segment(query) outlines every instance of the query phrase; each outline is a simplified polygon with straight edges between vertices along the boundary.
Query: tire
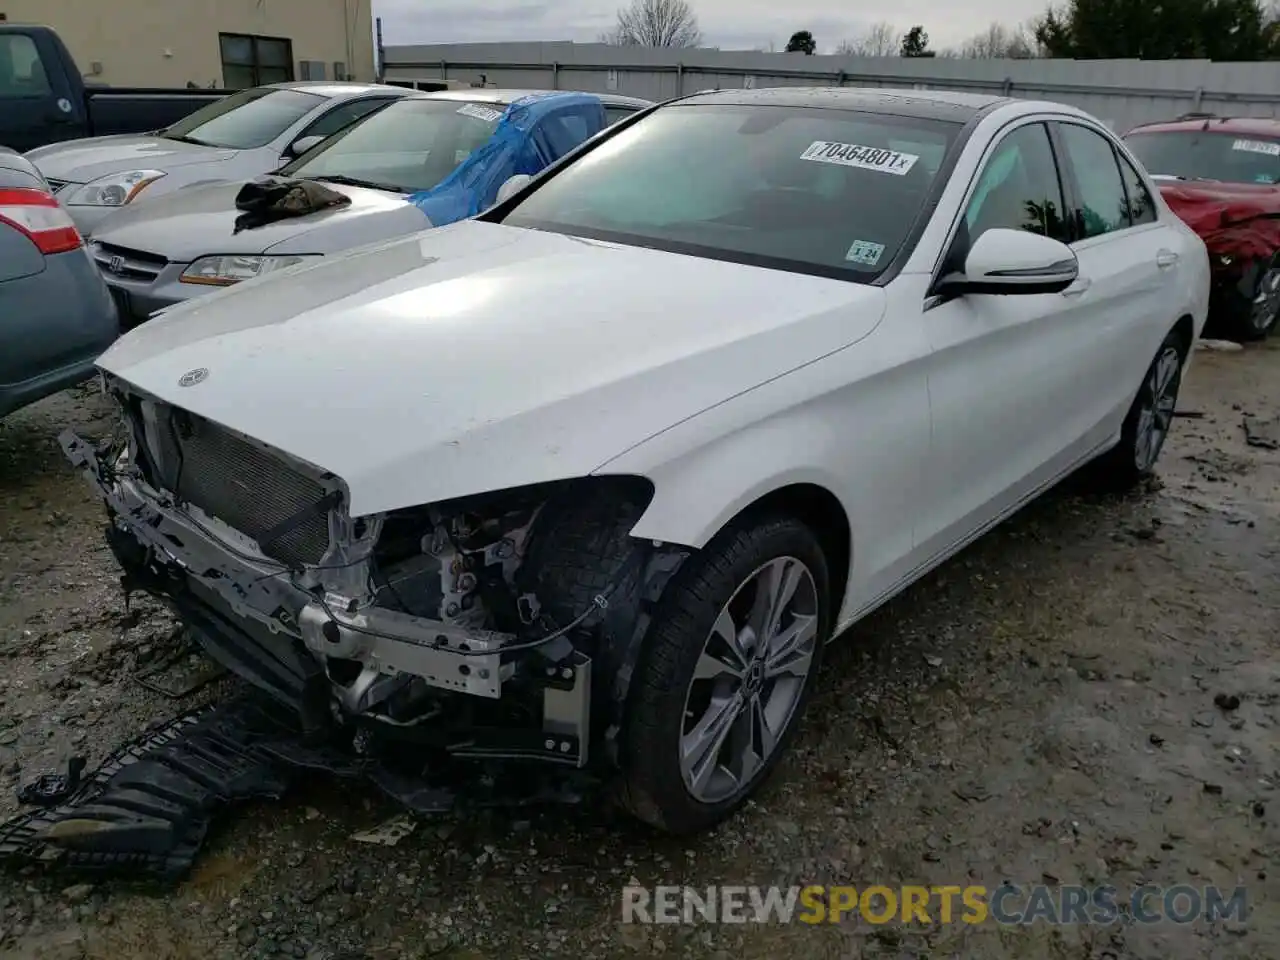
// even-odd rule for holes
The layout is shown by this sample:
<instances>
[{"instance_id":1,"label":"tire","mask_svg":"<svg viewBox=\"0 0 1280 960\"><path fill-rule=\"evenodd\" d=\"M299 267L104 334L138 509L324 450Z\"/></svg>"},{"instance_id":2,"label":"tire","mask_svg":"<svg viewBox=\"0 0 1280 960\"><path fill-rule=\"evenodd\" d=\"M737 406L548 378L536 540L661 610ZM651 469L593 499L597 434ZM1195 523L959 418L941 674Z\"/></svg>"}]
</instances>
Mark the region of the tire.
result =
<instances>
[{"instance_id":1,"label":"tire","mask_svg":"<svg viewBox=\"0 0 1280 960\"><path fill-rule=\"evenodd\" d=\"M726 529L689 560L666 590L645 640L624 717L621 798L628 810L641 820L668 833L687 834L703 830L726 818L764 782L791 740L814 686L832 619L827 561L811 528L793 518L773 516ZM757 582L796 582L790 605L784 605L780 633L809 638L788 657L780 649L735 661L736 680L728 666L734 659L717 628L727 615L741 627L756 613ZM690 750L691 762L682 764L682 750L701 740L697 735L703 729L723 729L728 733L712 751ZM735 723L708 723L714 718L727 716L734 695L739 703ZM735 628L741 651L752 649L753 633ZM713 664L714 680L699 675L699 667ZM807 654L803 676L796 676Z\"/></svg>"},{"instance_id":2,"label":"tire","mask_svg":"<svg viewBox=\"0 0 1280 960\"><path fill-rule=\"evenodd\" d=\"M1237 286L1225 292L1216 319L1223 335L1236 342L1255 342L1265 340L1275 328L1280 315L1280 253L1268 260L1259 258L1249 269L1251 276L1241 282L1247 289L1243 291Z\"/></svg>"},{"instance_id":3,"label":"tire","mask_svg":"<svg viewBox=\"0 0 1280 960\"><path fill-rule=\"evenodd\" d=\"M1190 345L1182 332L1175 330L1166 336L1143 377L1142 383L1123 423L1120 442L1093 464L1094 478L1102 488L1115 491L1131 489L1152 475L1172 424L1182 377Z\"/></svg>"}]
</instances>

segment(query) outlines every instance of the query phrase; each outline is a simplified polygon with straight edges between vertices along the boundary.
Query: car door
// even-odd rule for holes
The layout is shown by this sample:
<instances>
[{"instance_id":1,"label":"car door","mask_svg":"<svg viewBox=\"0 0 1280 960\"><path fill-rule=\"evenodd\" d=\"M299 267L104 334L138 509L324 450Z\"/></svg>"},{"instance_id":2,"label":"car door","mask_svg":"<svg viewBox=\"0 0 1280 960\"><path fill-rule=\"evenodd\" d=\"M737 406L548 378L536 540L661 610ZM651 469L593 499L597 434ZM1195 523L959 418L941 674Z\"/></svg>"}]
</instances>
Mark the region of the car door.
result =
<instances>
[{"instance_id":1,"label":"car door","mask_svg":"<svg viewBox=\"0 0 1280 960\"><path fill-rule=\"evenodd\" d=\"M1096 359L1090 379L1095 390L1081 399L1077 425L1099 443L1117 432L1159 344L1178 319L1178 285L1173 277L1180 264L1181 242L1158 218L1156 206L1143 178L1103 131L1086 123L1063 120L1051 126L1064 158L1075 238L1072 245L1080 264L1082 282L1088 286L1079 296L1080 303L1091 308L1090 334Z\"/></svg>"},{"instance_id":2,"label":"car door","mask_svg":"<svg viewBox=\"0 0 1280 960\"><path fill-rule=\"evenodd\" d=\"M76 107L79 96L72 88L54 55L58 48L40 33L42 28L28 28L28 32L16 26L7 26L0 34L0 144L22 152L47 143L84 136L82 107Z\"/></svg>"},{"instance_id":3,"label":"car door","mask_svg":"<svg viewBox=\"0 0 1280 960\"><path fill-rule=\"evenodd\" d=\"M1076 461L1086 450L1088 396L1100 390L1105 373L1099 369L1099 347L1090 333L1100 322L1097 300L1084 296L1087 276L1063 294L990 295L981 294L929 299L922 318L933 353L929 361L928 382L933 429L928 483L917 521L917 557L933 557L1005 513ZM1027 230L1069 243L1073 237L1061 164L1044 118L1014 120L989 145L953 230L939 274L962 270L967 249L984 231L995 228Z\"/></svg>"}]
</instances>

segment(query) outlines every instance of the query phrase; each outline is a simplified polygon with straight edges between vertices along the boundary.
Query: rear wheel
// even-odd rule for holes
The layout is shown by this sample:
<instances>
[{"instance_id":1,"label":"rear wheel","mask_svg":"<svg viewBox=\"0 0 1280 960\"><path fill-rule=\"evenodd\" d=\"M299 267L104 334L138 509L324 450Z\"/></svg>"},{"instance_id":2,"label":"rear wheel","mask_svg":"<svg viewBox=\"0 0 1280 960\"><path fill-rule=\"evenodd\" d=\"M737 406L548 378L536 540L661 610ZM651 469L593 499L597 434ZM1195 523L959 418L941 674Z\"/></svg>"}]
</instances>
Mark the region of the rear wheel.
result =
<instances>
[{"instance_id":1,"label":"rear wheel","mask_svg":"<svg viewBox=\"0 0 1280 960\"><path fill-rule=\"evenodd\" d=\"M791 739L813 687L830 625L830 595L826 560L815 536L805 524L789 518L774 518L724 532L694 557L670 586L646 639L625 721L623 802L642 820L673 833L692 833L724 819L766 779Z\"/></svg>"},{"instance_id":2,"label":"rear wheel","mask_svg":"<svg viewBox=\"0 0 1280 960\"><path fill-rule=\"evenodd\" d=\"M1165 338L1145 374L1140 388L1124 421L1120 442L1093 465L1097 478L1106 487L1113 489L1130 488L1152 474L1172 425L1189 345L1181 331L1174 330Z\"/></svg>"}]
</instances>

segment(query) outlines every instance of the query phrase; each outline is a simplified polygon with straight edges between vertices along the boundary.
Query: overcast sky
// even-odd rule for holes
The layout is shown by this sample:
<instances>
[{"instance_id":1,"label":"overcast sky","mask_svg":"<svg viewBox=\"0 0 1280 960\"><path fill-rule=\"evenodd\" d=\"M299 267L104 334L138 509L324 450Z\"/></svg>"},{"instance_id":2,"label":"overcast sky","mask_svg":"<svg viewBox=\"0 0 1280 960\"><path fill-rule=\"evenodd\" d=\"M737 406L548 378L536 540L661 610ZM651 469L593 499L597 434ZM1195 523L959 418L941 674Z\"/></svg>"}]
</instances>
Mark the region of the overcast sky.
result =
<instances>
[{"instance_id":1,"label":"overcast sky","mask_svg":"<svg viewBox=\"0 0 1280 960\"><path fill-rule=\"evenodd\" d=\"M691 0L708 45L729 49L767 47L772 41L780 51L794 30L810 29L819 43L819 52L831 52L840 40L864 33L870 24L881 19L892 22L901 34L916 23L923 24L935 49L959 43L995 20L1017 26L1043 11L1043 5L1033 0L975 0L962 4L937 0L897 0L891 3L854 4L830 0ZM590 43L615 23L617 8L627 0L373 0L374 14L383 18L385 44L516 40L572 40Z\"/></svg>"}]
</instances>

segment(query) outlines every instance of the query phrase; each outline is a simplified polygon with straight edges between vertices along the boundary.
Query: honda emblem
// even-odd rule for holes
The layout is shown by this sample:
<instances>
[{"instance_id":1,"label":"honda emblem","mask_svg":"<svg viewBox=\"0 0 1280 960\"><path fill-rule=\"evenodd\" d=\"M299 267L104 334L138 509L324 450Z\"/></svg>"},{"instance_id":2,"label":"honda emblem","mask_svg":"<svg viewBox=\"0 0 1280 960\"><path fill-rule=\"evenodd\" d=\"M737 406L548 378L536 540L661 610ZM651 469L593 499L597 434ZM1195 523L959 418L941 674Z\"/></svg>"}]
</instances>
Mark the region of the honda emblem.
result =
<instances>
[{"instance_id":1,"label":"honda emblem","mask_svg":"<svg viewBox=\"0 0 1280 960\"><path fill-rule=\"evenodd\" d=\"M107 265L110 272L118 274L123 272L124 266L124 257L120 255L112 255Z\"/></svg>"}]
</instances>

